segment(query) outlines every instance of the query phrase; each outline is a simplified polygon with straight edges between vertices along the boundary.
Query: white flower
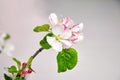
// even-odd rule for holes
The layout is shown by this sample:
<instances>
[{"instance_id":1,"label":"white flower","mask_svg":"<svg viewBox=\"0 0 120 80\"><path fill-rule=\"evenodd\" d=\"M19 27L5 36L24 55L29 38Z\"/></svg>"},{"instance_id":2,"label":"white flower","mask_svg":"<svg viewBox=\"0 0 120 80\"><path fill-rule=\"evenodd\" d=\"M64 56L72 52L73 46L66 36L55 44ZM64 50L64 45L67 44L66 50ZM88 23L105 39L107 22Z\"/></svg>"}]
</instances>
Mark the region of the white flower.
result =
<instances>
[{"instance_id":1,"label":"white flower","mask_svg":"<svg viewBox=\"0 0 120 80\"><path fill-rule=\"evenodd\" d=\"M47 42L51 45L53 49L59 52L60 50L61 52L63 48L68 48L72 47L73 43L78 42L78 41L83 39L83 36L79 33L81 33L83 27L83 23L82 23L78 25L74 25L72 20L70 18L66 17L62 19L58 20L58 19L55 13L51 13L53 14L50 14L49 19L51 26L51 32L52 32L54 36L50 37L51 36L47 36Z\"/></svg>"},{"instance_id":2,"label":"white flower","mask_svg":"<svg viewBox=\"0 0 120 80\"><path fill-rule=\"evenodd\" d=\"M52 29L52 33L55 35L53 37L47 36L47 42L51 45L54 50L58 51L62 51L63 46L65 49L65 45L67 49L67 46L69 49L72 45L72 44L70 40L69 41L70 37L71 39L72 33L69 29L64 30L64 26L57 26L53 28Z\"/></svg>"},{"instance_id":3,"label":"white flower","mask_svg":"<svg viewBox=\"0 0 120 80\"><path fill-rule=\"evenodd\" d=\"M12 56L11 53L14 49L14 46L11 44L6 41L8 40L5 40L5 37L8 35L5 33L1 33L0 36L0 53L5 53L9 56Z\"/></svg>"}]
</instances>

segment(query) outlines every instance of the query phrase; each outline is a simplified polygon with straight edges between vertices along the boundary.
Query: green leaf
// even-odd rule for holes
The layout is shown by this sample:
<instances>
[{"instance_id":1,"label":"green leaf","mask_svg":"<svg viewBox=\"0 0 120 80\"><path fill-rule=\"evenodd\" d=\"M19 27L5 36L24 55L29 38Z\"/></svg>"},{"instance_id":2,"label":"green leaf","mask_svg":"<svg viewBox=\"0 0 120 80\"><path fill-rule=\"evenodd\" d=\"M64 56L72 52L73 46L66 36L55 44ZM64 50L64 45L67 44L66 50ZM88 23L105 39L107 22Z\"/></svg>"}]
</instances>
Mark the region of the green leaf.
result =
<instances>
[{"instance_id":1,"label":"green leaf","mask_svg":"<svg viewBox=\"0 0 120 80\"><path fill-rule=\"evenodd\" d=\"M77 53L77 51L75 49L71 48L67 49L64 49L60 52L58 53L57 58L58 69L58 73L68 71L66 70L71 70L72 69L76 66L78 58Z\"/></svg>"},{"instance_id":2,"label":"green leaf","mask_svg":"<svg viewBox=\"0 0 120 80\"><path fill-rule=\"evenodd\" d=\"M16 66L10 66L12 67L8 68L8 72L13 73L11 74L16 73L17 73L17 69Z\"/></svg>"},{"instance_id":3,"label":"green leaf","mask_svg":"<svg viewBox=\"0 0 120 80\"><path fill-rule=\"evenodd\" d=\"M21 62L15 58L13 58L13 62L14 60L17 64L19 70L20 70Z\"/></svg>"},{"instance_id":4,"label":"green leaf","mask_svg":"<svg viewBox=\"0 0 120 80\"><path fill-rule=\"evenodd\" d=\"M31 56L28 61L27 63L27 67L30 67L33 59L33 57Z\"/></svg>"},{"instance_id":5,"label":"green leaf","mask_svg":"<svg viewBox=\"0 0 120 80\"><path fill-rule=\"evenodd\" d=\"M10 35L9 34L5 34L7 35L4 37L4 40L6 40L10 39Z\"/></svg>"},{"instance_id":6,"label":"green leaf","mask_svg":"<svg viewBox=\"0 0 120 80\"><path fill-rule=\"evenodd\" d=\"M42 48L46 49L50 49L51 47L51 45L49 45L46 39L47 36L52 36L53 34L52 33L48 33L40 42L40 44L42 47Z\"/></svg>"},{"instance_id":7,"label":"green leaf","mask_svg":"<svg viewBox=\"0 0 120 80\"><path fill-rule=\"evenodd\" d=\"M36 71L32 69L31 66L31 65L27 68L30 69L34 72Z\"/></svg>"},{"instance_id":8,"label":"green leaf","mask_svg":"<svg viewBox=\"0 0 120 80\"><path fill-rule=\"evenodd\" d=\"M22 80L22 78L20 77L16 77L16 79L14 80Z\"/></svg>"},{"instance_id":9,"label":"green leaf","mask_svg":"<svg viewBox=\"0 0 120 80\"><path fill-rule=\"evenodd\" d=\"M4 79L7 80L12 80L12 78L5 74L4 75Z\"/></svg>"},{"instance_id":10,"label":"green leaf","mask_svg":"<svg viewBox=\"0 0 120 80\"><path fill-rule=\"evenodd\" d=\"M49 24L45 24L41 26L37 26L32 30L35 32L48 32L50 28Z\"/></svg>"}]
</instances>

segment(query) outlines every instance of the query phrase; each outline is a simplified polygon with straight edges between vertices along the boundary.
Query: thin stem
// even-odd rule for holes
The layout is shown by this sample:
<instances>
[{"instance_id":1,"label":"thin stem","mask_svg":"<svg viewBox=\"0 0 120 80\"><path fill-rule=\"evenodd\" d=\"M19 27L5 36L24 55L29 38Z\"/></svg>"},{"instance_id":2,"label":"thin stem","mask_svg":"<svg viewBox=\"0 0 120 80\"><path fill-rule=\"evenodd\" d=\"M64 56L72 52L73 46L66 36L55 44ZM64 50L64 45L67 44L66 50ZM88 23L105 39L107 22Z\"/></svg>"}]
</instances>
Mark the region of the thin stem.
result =
<instances>
[{"instance_id":1,"label":"thin stem","mask_svg":"<svg viewBox=\"0 0 120 80\"><path fill-rule=\"evenodd\" d=\"M41 48L39 49L34 53L36 54L33 54L32 58L33 56L33 60L39 53L40 52L45 48Z\"/></svg>"}]
</instances>

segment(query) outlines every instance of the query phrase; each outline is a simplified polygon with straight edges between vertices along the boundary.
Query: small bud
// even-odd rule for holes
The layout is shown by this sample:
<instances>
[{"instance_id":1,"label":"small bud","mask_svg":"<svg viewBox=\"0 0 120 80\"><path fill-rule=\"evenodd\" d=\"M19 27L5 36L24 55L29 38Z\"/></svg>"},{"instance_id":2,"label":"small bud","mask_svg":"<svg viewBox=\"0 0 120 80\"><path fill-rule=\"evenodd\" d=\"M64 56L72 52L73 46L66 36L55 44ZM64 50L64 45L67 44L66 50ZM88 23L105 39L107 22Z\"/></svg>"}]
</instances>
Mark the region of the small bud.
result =
<instances>
[{"instance_id":1,"label":"small bud","mask_svg":"<svg viewBox=\"0 0 120 80\"><path fill-rule=\"evenodd\" d=\"M27 71L22 71L22 74L25 75L27 74Z\"/></svg>"},{"instance_id":2,"label":"small bud","mask_svg":"<svg viewBox=\"0 0 120 80\"><path fill-rule=\"evenodd\" d=\"M25 61L23 64L22 62L22 67L26 67L27 63Z\"/></svg>"},{"instance_id":3,"label":"small bud","mask_svg":"<svg viewBox=\"0 0 120 80\"><path fill-rule=\"evenodd\" d=\"M30 69L26 72L30 74L31 72L32 74L32 70Z\"/></svg>"}]
</instances>

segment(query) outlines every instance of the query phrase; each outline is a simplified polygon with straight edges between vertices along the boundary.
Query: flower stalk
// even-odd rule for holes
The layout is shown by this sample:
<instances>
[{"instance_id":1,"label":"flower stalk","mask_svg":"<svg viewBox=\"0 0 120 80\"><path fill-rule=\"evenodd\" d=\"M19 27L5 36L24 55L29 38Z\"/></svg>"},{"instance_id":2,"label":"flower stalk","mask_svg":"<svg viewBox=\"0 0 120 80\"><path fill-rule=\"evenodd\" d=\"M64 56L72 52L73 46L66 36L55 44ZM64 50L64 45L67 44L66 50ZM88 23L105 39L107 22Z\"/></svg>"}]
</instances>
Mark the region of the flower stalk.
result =
<instances>
[{"instance_id":1,"label":"flower stalk","mask_svg":"<svg viewBox=\"0 0 120 80\"><path fill-rule=\"evenodd\" d=\"M38 49L35 53L36 54L33 54L32 58L33 56L33 60L44 48L42 48Z\"/></svg>"}]
</instances>

